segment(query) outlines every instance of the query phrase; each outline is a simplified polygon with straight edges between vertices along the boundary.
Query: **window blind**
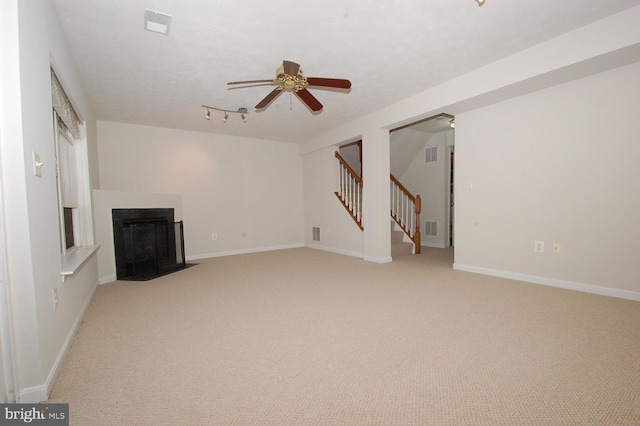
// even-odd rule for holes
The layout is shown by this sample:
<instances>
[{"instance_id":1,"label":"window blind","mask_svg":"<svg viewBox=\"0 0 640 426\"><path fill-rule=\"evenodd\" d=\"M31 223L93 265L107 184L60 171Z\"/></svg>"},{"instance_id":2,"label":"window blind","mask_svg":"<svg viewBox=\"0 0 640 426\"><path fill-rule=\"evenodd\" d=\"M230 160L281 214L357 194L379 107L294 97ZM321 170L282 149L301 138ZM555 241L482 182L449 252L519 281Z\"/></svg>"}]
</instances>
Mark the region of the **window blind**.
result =
<instances>
[{"instance_id":1,"label":"window blind","mask_svg":"<svg viewBox=\"0 0 640 426\"><path fill-rule=\"evenodd\" d=\"M81 137L81 122L77 114L52 68L51 70L51 76L52 98L53 108L64 123L67 128L75 138L80 139Z\"/></svg>"}]
</instances>

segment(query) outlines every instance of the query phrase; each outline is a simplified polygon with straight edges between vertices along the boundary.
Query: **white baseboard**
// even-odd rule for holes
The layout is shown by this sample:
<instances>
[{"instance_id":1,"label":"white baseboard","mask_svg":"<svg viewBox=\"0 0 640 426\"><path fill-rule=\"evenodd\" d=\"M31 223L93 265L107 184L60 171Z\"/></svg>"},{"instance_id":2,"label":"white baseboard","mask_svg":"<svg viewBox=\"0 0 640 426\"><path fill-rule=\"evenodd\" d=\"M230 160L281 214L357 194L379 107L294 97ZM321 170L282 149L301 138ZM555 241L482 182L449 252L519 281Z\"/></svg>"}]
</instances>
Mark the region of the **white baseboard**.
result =
<instances>
[{"instance_id":1,"label":"white baseboard","mask_svg":"<svg viewBox=\"0 0 640 426\"><path fill-rule=\"evenodd\" d=\"M320 250L353 257L363 258L363 254L358 252L354 252L340 249L333 248L315 244L306 244L307 249L308 248Z\"/></svg>"},{"instance_id":2,"label":"white baseboard","mask_svg":"<svg viewBox=\"0 0 640 426\"><path fill-rule=\"evenodd\" d=\"M294 244L284 245L245 249L229 251L208 253L186 256L187 261L197 260L210 258L219 257L229 256L241 254L248 254L253 253L270 251L287 249L305 247L304 243L296 243Z\"/></svg>"},{"instance_id":3,"label":"white baseboard","mask_svg":"<svg viewBox=\"0 0 640 426\"><path fill-rule=\"evenodd\" d=\"M392 257L376 257L366 256L362 253L348 251L319 245L311 244L307 244L306 247L334 253L344 255L361 258L366 261L377 263L387 263L392 262Z\"/></svg>"},{"instance_id":4,"label":"white baseboard","mask_svg":"<svg viewBox=\"0 0 640 426\"><path fill-rule=\"evenodd\" d=\"M524 274L462 264L454 263L453 269L468 272L476 273L510 279L555 287L577 291L613 297L636 301L640 301L640 292L604 287L588 284Z\"/></svg>"},{"instance_id":5,"label":"white baseboard","mask_svg":"<svg viewBox=\"0 0 640 426\"><path fill-rule=\"evenodd\" d=\"M363 260L376 263L389 263L393 261L392 257L377 257L365 256L363 259Z\"/></svg>"},{"instance_id":6,"label":"white baseboard","mask_svg":"<svg viewBox=\"0 0 640 426\"><path fill-rule=\"evenodd\" d=\"M112 276L103 277L99 278L99 283L100 285L110 283L117 280L117 276L116 275L112 275Z\"/></svg>"},{"instance_id":7,"label":"white baseboard","mask_svg":"<svg viewBox=\"0 0 640 426\"><path fill-rule=\"evenodd\" d=\"M100 282L96 282L89 296L85 301L72 326L68 333L64 343L50 371L45 383L46 387L46 400L51 392L56 379L59 375L62 364L65 357L74 340L78 330L89 306L95 294L95 292Z\"/></svg>"},{"instance_id":8,"label":"white baseboard","mask_svg":"<svg viewBox=\"0 0 640 426\"><path fill-rule=\"evenodd\" d=\"M448 248L449 246L443 243L435 243L421 242L421 247L441 248Z\"/></svg>"},{"instance_id":9,"label":"white baseboard","mask_svg":"<svg viewBox=\"0 0 640 426\"><path fill-rule=\"evenodd\" d=\"M20 390L16 403L29 404L35 404L44 402L48 399L48 395L47 386L43 385L39 385L33 387L25 388Z\"/></svg>"},{"instance_id":10,"label":"white baseboard","mask_svg":"<svg viewBox=\"0 0 640 426\"><path fill-rule=\"evenodd\" d=\"M18 396L18 403L41 403L47 400L60 371L64 359L75 337L81 323L98 286L98 282L96 282L90 295L85 302L77 316L53 365L44 384L28 388L20 389Z\"/></svg>"}]
</instances>

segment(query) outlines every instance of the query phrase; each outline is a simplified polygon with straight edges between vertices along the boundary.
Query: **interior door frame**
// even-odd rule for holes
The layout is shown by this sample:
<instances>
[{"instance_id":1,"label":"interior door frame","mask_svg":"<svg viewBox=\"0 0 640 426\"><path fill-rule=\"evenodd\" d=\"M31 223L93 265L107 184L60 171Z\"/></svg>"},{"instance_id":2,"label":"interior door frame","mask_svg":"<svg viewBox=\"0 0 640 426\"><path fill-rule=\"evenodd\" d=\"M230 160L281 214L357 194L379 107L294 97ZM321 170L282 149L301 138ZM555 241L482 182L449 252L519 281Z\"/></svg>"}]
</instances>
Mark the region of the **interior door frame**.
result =
<instances>
[{"instance_id":1,"label":"interior door frame","mask_svg":"<svg viewBox=\"0 0 640 426\"><path fill-rule=\"evenodd\" d=\"M2 187L2 167L0 162L0 403L16 403L16 391L14 360L12 324L9 284L6 263L6 244L4 230L4 201Z\"/></svg>"}]
</instances>

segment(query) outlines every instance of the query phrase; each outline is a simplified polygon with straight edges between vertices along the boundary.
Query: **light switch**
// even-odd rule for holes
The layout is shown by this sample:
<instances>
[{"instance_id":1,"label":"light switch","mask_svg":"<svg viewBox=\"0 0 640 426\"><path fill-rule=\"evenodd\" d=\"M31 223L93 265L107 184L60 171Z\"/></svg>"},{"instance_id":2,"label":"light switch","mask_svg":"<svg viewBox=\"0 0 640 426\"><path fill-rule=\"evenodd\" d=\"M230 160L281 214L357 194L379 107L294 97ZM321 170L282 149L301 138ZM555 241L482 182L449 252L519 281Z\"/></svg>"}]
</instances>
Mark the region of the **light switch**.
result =
<instances>
[{"instance_id":1,"label":"light switch","mask_svg":"<svg viewBox=\"0 0 640 426\"><path fill-rule=\"evenodd\" d=\"M33 169L34 175L38 177L42 177L42 171L43 163L41 162L39 154L34 151L33 153L32 151L33 163Z\"/></svg>"}]
</instances>

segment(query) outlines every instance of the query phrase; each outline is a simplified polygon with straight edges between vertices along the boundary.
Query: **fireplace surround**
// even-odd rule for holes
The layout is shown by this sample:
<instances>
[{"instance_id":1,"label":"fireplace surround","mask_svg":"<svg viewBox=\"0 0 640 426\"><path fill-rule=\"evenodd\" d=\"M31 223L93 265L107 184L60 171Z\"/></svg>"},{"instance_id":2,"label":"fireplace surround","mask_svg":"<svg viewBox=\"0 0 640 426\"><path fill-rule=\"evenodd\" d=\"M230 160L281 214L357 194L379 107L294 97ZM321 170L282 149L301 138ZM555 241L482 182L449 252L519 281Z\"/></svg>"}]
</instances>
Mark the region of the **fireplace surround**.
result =
<instances>
[{"instance_id":1,"label":"fireplace surround","mask_svg":"<svg viewBox=\"0 0 640 426\"><path fill-rule=\"evenodd\" d=\"M185 268L183 225L182 221L174 222L174 208L137 208L133 209L112 209L113 232L116 267L116 275L118 280L144 281Z\"/></svg>"}]
</instances>

